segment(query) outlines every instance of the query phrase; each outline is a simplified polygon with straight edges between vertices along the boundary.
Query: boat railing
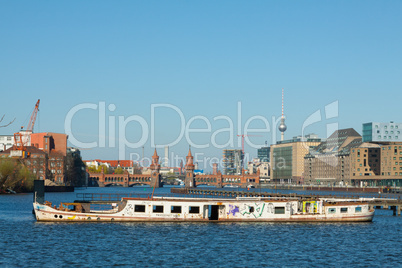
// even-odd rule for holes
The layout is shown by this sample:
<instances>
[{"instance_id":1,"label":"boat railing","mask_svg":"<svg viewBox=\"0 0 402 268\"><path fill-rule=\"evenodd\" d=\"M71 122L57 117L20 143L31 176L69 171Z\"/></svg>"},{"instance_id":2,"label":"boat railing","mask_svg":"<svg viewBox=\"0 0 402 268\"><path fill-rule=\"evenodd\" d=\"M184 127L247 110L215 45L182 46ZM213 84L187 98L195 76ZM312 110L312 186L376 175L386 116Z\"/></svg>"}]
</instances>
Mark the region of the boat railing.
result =
<instances>
[{"instance_id":1,"label":"boat railing","mask_svg":"<svg viewBox=\"0 0 402 268\"><path fill-rule=\"evenodd\" d=\"M136 193L119 194L113 193L76 193L77 202L83 201L81 202L96 201L105 201L103 202L112 201L121 201L122 198L140 198L151 199L153 194L149 193L144 194ZM225 199L232 199L235 197L228 197L219 196L212 194L202 194L204 195L194 194L195 195L187 194L168 193L164 194L158 194L153 197L159 197L182 198L202 198Z\"/></svg>"}]
</instances>

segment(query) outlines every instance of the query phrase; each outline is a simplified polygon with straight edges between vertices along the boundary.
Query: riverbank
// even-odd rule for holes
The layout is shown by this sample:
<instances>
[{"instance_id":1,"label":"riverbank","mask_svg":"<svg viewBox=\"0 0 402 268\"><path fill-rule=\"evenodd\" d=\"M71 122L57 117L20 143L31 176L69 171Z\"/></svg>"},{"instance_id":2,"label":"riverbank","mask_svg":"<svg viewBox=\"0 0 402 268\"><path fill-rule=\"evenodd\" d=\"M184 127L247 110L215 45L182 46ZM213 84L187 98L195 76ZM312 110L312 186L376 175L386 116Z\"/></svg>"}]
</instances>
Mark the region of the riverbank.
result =
<instances>
[{"instance_id":1,"label":"riverbank","mask_svg":"<svg viewBox=\"0 0 402 268\"><path fill-rule=\"evenodd\" d=\"M349 186L341 187L336 187L332 186L330 187L326 186L314 185L279 185L265 184L261 184L260 187L262 188L284 190L294 190L298 191L303 190L317 191L340 192L345 192L368 193L401 193L401 190L398 188L394 188L386 187L382 188L378 187L353 187Z\"/></svg>"}]
</instances>

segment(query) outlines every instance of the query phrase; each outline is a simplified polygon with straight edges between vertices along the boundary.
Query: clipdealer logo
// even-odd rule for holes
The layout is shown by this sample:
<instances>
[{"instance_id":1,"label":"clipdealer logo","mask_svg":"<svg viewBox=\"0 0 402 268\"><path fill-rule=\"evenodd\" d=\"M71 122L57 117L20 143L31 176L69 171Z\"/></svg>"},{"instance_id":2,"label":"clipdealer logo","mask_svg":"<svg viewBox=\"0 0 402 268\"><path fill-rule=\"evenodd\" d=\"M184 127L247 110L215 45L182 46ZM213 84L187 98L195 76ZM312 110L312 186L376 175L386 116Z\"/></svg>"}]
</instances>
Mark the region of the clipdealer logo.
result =
<instances>
[{"instance_id":1,"label":"clipdealer logo","mask_svg":"<svg viewBox=\"0 0 402 268\"><path fill-rule=\"evenodd\" d=\"M166 103L150 104L150 121L148 122L144 117L137 114L128 116L120 115L106 115L116 110L116 105L110 103L106 108L106 102L102 101L98 103L85 103L79 104L71 108L67 114L64 123L65 133L69 135L69 141L73 146L84 149L97 148L118 148L120 160L125 158L127 148L136 149L143 147L149 140L151 147L158 148L171 147L179 143L184 139L192 148L202 149L211 147L218 148L227 148L242 147L242 141L241 135L244 135L244 143L253 148L259 148L265 144L254 144L247 135L250 133L259 133L271 136L272 141L276 141L276 127L281 119L272 115L271 123L263 115L255 115L247 118L243 126L242 109L242 102L237 102L237 113L234 121L229 115L218 115L210 119L203 115L196 115L186 119L185 115L181 109L174 105ZM155 143L157 134L156 127L157 113L163 113L163 109L167 109L176 114L176 118L172 119L178 121L180 125L179 130L179 134L173 138L170 142L164 143ZM90 119L98 121L97 140L87 142L81 141L78 134L73 131L72 125L75 120L83 120L82 116L85 110L90 110L97 111L97 118ZM131 124L137 124L139 127L137 132L140 138L135 142L129 141L126 136L126 129ZM191 134L196 134L201 133L209 135L208 142L201 143L191 138ZM226 135L227 139L223 142L218 140L217 136L221 134ZM258 122L263 128L251 128L252 122ZM203 123L206 127L200 128L192 126L196 123ZM217 124L227 126L213 129L214 123ZM116 137L116 129L118 134Z\"/></svg>"},{"instance_id":2,"label":"clipdealer logo","mask_svg":"<svg viewBox=\"0 0 402 268\"><path fill-rule=\"evenodd\" d=\"M103 101L96 103L84 103L76 105L69 110L65 118L64 126L70 142L74 146L82 149L101 148L117 148L120 160L126 159L126 153L128 149L135 149L142 148L150 140L150 147L157 148L172 147L184 139L192 148L203 149L212 147L220 149L227 148L242 148L242 136L244 136L244 143L251 148L257 149L265 145L251 142L249 133L257 133L274 143L277 139L277 130L280 123L281 117L272 116L270 122L264 115L253 115L244 121L242 113L242 103L238 101L235 119L227 115L218 115L210 119L203 115L197 115L190 117L186 120L186 116L180 108L172 104L166 103L151 104L149 113L150 117L149 123L142 115L135 114L127 116L121 115L109 115L116 111L116 104L107 104ZM302 137L306 134L306 129L318 123L326 123L327 138L334 131L338 129L338 123L333 120L339 116L339 104L337 100L325 106L324 112L319 109L306 118L302 125L301 131ZM167 110L176 114L175 118L168 118L179 123L179 134L166 143L156 143L157 129L156 120ZM79 134L74 132L72 127L74 120L88 120L85 114L85 110L97 111L97 116L90 119L98 122L97 139L87 142L80 140ZM127 128L131 125L138 125L135 134L139 135L139 139L134 142L128 140L126 136ZM191 134L199 133L210 135L208 141L204 139L202 143L196 141L191 138ZM274 167L279 169L285 167L284 159L277 159L276 166L273 162ZM205 163L212 160L216 163L221 163L217 157L209 159L194 159L196 161ZM130 159L135 161L144 160L136 153L130 153ZM330 160L330 165L336 165L336 159L328 158L323 158L323 162ZM263 128L251 128L252 122L258 122ZM202 123L206 127L202 128L193 127L194 123ZM184 159L173 155L168 159L176 159L176 163ZM223 142L216 137L221 134L228 138ZM226 125L217 129L216 125ZM245 159L249 159L249 155L245 154ZM308 143L303 144L308 149Z\"/></svg>"}]
</instances>

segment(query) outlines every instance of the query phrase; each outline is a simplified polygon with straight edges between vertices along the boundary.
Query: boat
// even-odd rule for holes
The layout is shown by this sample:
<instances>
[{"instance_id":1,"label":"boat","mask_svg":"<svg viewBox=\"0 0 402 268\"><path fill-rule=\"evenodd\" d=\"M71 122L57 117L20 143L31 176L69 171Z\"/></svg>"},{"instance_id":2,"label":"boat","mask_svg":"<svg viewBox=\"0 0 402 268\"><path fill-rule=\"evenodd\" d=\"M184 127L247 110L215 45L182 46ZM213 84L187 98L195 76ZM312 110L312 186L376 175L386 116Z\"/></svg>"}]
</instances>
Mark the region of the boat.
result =
<instances>
[{"instance_id":1,"label":"boat","mask_svg":"<svg viewBox=\"0 0 402 268\"><path fill-rule=\"evenodd\" d=\"M224 188L240 188L238 187L240 186L231 184L227 184L222 187Z\"/></svg>"},{"instance_id":2,"label":"boat","mask_svg":"<svg viewBox=\"0 0 402 268\"><path fill-rule=\"evenodd\" d=\"M368 222L372 221L374 214L374 208L366 201L357 199L344 200L328 199L304 200L287 198L259 197L214 198L200 198L152 196L148 198L140 197L123 197L118 201L76 201L72 203L62 203L57 207L48 202L42 204L35 201L33 205L37 221L78 222Z\"/></svg>"}]
</instances>

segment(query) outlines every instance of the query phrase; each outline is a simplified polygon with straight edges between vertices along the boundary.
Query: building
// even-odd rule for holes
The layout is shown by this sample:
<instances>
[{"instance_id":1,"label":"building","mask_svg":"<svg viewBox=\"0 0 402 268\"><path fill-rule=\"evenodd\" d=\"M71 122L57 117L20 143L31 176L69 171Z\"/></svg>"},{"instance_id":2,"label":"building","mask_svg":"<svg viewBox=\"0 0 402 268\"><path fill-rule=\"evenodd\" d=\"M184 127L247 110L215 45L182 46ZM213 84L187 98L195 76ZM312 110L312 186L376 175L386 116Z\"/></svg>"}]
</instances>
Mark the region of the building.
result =
<instances>
[{"instance_id":1,"label":"building","mask_svg":"<svg viewBox=\"0 0 402 268\"><path fill-rule=\"evenodd\" d=\"M304 170L304 159L305 155L309 153L311 147L314 147L320 144L321 140L318 136L313 134L309 134L304 137L295 137L291 140L279 141L275 145L271 145L271 182L283 184L286 183L301 183Z\"/></svg>"},{"instance_id":2,"label":"building","mask_svg":"<svg viewBox=\"0 0 402 268\"><path fill-rule=\"evenodd\" d=\"M305 157L303 180L303 184L339 185L350 185L350 170L351 166L350 153L351 148L357 147L361 145L362 141L361 135L352 128L347 129L336 130L327 140L322 142L316 147L311 149L310 151Z\"/></svg>"},{"instance_id":3,"label":"building","mask_svg":"<svg viewBox=\"0 0 402 268\"><path fill-rule=\"evenodd\" d=\"M94 160L85 160L84 162L88 168L89 167L91 166L97 168L102 165L106 166L109 169L111 169L111 172L120 167L123 171L127 171L130 174L139 173L135 171L136 166L134 165L134 161L130 160L104 160L96 159Z\"/></svg>"},{"instance_id":4,"label":"building","mask_svg":"<svg viewBox=\"0 0 402 268\"><path fill-rule=\"evenodd\" d=\"M351 176L352 184L356 185L356 182L359 181L358 186L367 186L366 178L372 178L372 176L379 176L381 173L381 146L377 144L368 143L364 143L357 147L352 149L350 155L351 161Z\"/></svg>"},{"instance_id":5,"label":"building","mask_svg":"<svg viewBox=\"0 0 402 268\"><path fill-rule=\"evenodd\" d=\"M395 123L391 121L390 123L386 123L372 122L363 124L363 142L377 142L381 143L398 142L402 142L402 133L401 135L402 127L402 123Z\"/></svg>"},{"instance_id":6,"label":"building","mask_svg":"<svg viewBox=\"0 0 402 268\"><path fill-rule=\"evenodd\" d=\"M364 146L354 149L355 162L353 166L351 179L353 185L363 187L367 186L372 187L402 187L402 143L393 143L391 144L385 144L381 145L377 144L370 144L370 146Z\"/></svg>"},{"instance_id":7,"label":"building","mask_svg":"<svg viewBox=\"0 0 402 268\"><path fill-rule=\"evenodd\" d=\"M33 174L39 179L46 180L48 173L48 155L44 152L32 146L27 146L24 151L25 153L20 155L23 157L19 156L14 147L9 148L6 150L0 153L0 158L12 158L17 159L27 167L30 171Z\"/></svg>"},{"instance_id":8,"label":"building","mask_svg":"<svg viewBox=\"0 0 402 268\"><path fill-rule=\"evenodd\" d=\"M29 134L28 136L22 135L26 139L27 143L24 142L24 149L18 150L14 146L2 152L2 156L8 156L14 158L18 158L25 163L32 173L40 179L48 179L58 184L65 184L65 175L66 167L65 163L67 154L67 134L51 133L36 133L34 134ZM42 164L46 166L46 169L42 168Z\"/></svg>"},{"instance_id":9,"label":"building","mask_svg":"<svg viewBox=\"0 0 402 268\"><path fill-rule=\"evenodd\" d=\"M5 151L10 148L14 145L14 136L12 135L0 135L0 152L3 151Z\"/></svg>"},{"instance_id":10,"label":"building","mask_svg":"<svg viewBox=\"0 0 402 268\"><path fill-rule=\"evenodd\" d=\"M243 165L242 164L244 159L244 155L241 149L225 149L227 150L223 150L223 171L224 175L235 175L242 174Z\"/></svg>"},{"instance_id":11,"label":"building","mask_svg":"<svg viewBox=\"0 0 402 268\"><path fill-rule=\"evenodd\" d=\"M31 145L37 148L46 152L56 152L64 156L68 155L67 154L67 143L68 135L60 133L45 132L43 133L33 133L29 136L31 136L30 141Z\"/></svg>"},{"instance_id":12,"label":"building","mask_svg":"<svg viewBox=\"0 0 402 268\"><path fill-rule=\"evenodd\" d=\"M268 162L260 162L258 158L254 161L248 163L248 174L252 175L257 174L259 174L261 183L262 182L268 182L270 179L270 163Z\"/></svg>"},{"instance_id":13,"label":"building","mask_svg":"<svg viewBox=\"0 0 402 268\"><path fill-rule=\"evenodd\" d=\"M261 148L257 150L257 157L258 157L260 162L270 162L270 147L261 147Z\"/></svg>"},{"instance_id":14,"label":"building","mask_svg":"<svg viewBox=\"0 0 402 268\"><path fill-rule=\"evenodd\" d=\"M396 143L391 145L385 145L381 146L381 174L379 180L376 184L380 186L385 186L402 187L402 143Z\"/></svg>"}]
</instances>

